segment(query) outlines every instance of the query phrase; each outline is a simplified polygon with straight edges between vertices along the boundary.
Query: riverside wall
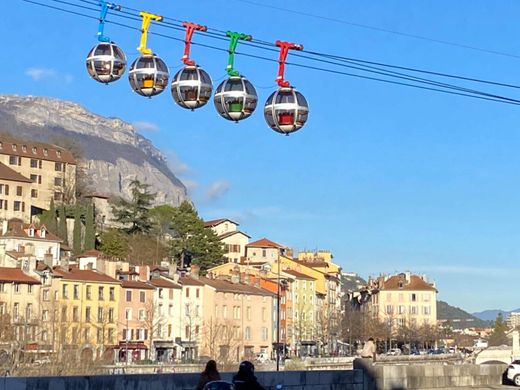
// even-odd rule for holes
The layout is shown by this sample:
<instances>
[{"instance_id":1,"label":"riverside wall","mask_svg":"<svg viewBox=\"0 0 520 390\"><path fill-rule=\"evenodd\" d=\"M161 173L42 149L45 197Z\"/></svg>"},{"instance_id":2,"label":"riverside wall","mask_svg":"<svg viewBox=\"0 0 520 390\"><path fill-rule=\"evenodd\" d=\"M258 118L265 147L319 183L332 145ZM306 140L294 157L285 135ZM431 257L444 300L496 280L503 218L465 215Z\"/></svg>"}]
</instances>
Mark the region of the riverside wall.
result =
<instances>
[{"instance_id":1,"label":"riverside wall","mask_svg":"<svg viewBox=\"0 0 520 390\"><path fill-rule=\"evenodd\" d=\"M406 389L435 389L476 386L497 385L502 383L503 374L508 365L500 364L474 365L470 364L452 365L373 365L363 359L355 359L354 369L344 370L256 372L260 383L268 390L274 390L279 383L287 390L383 390ZM196 386L199 377L198 373L170 373L166 374L138 374L44 377L0 377L0 390L170 390L193 390ZM231 380L233 373L222 373L223 380Z\"/></svg>"}]
</instances>

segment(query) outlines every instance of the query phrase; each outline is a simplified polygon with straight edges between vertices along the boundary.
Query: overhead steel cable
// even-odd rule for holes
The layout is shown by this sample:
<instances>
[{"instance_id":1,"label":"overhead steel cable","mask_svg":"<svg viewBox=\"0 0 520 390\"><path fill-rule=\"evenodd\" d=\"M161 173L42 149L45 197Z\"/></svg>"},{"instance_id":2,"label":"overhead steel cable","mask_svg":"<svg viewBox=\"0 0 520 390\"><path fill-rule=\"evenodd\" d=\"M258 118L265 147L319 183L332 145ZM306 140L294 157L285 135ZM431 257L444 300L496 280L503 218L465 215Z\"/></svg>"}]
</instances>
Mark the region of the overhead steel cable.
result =
<instances>
[{"instance_id":1,"label":"overhead steel cable","mask_svg":"<svg viewBox=\"0 0 520 390\"><path fill-rule=\"evenodd\" d=\"M332 65L345 67L365 72L368 72L413 82L418 84L413 84L366 76L308 65L292 63L286 63L288 64L304 68L376 81L452 94L517 105L520 103L520 100L467 88L396 72L378 68L373 66L364 65L362 60L360 64L355 63L356 66L344 64L346 62L351 64L353 60L346 57L327 55L321 53L309 52L305 52L308 54L336 59L341 62L320 59L320 61ZM99 19L96 17L31 0L24 0L26 2L77 15L87 17L93 19ZM245 42L248 46L271 51L278 51L272 47L262 47L275 45L260 41L260 46L257 40L255 43ZM98 11L92 8L68 2L64 0L50 0L57 3L77 7L91 11ZM136 21L140 21L140 18L127 12L122 13L110 13L129 20ZM241 55L273 62L279 62L274 59L250 54L236 52ZM172 36L155 32L151 32L151 34L178 41L184 42L184 39L172 37ZM139 28L126 25L122 23L108 20L105 22L140 31ZM165 27L174 29L178 31L184 31L183 28L175 25L159 23ZM193 43L200 46L226 52L228 50L199 43ZM294 54L294 55L307 60L318 60L303 54ZM209 35L212 37L227 41L227 38ZM85 0L80 0L81 2L93 5L92 2ZM419 84L429 85L439 88L425 87ZM465 78L469 81L475 81L468 78ZM500 86L501 82L494 85Z\"/></svg>"}]
</instances>

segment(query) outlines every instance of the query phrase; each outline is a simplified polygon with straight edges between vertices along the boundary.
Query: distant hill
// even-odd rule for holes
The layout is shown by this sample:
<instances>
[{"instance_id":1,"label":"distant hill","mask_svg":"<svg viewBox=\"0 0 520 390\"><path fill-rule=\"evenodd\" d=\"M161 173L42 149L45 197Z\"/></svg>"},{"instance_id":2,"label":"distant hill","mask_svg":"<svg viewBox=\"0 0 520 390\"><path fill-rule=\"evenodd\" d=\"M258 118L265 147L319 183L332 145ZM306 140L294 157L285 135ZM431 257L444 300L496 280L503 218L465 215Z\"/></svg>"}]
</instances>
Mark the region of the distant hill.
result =
<instances>
[{"instance_id":1,"label":"distant hill","mask_svg":"<svg viewBox=\"0 0 520 390\"><path fill-rule=\"evenodd\" d=\"M484 311L472 313L472 315L480 319L494 321L499 313L501 313L504 319L508 318L511 312L520 312L520 308L518 309L513 310L509 311L506 311L499 309L484 310Z\"/></svg>"},{"instance_id":2,"label":"distant hill","mask_svg":"<svg viewBox=\"0 0 520 390\"><path fill-rule=\"evenodd\" d=\"M477 317L457 307L452 306L447 303L443 301L437 301L437 316L438 320L445 321L449 323L454 329L461 329L469 327L487 327L491 325L491 322Z\"/></svg>"}]
</instances>

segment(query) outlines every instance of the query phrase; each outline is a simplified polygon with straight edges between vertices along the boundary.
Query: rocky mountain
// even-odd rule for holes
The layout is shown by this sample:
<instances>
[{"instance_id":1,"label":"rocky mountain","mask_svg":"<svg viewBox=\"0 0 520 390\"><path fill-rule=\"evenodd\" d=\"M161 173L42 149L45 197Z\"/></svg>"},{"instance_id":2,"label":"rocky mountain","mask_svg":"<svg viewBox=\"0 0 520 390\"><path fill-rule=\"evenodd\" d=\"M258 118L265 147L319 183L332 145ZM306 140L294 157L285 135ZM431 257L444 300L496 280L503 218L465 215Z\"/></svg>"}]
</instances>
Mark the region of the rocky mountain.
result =
<instances>
[{"instance_id":1,"label":"rocky mountain","mask_svg":"<svg viewBox=\"0 0 520 390\"><path fill-rule=\"evenodd\" d=\"M449 323L454 329L462 329L472 327L486 327L490 326L490 322L481 319L476 317L457 307L452 306L447 303L443 301L437 301L437 316L438 320Z\"/></svg>"},{"instance_id":2,"label":"rocky mountain","mask_svg":"<svg viewBox=\"0 0 520 390\"><path fill-rule=\"evenodd\" d=\"M104 195L130 198L129 183L135 179L150 185L150 191L157 193L156 204L170 204L175 206L188 198L186 188L167 166L166 159L161 153L148 139L137 133L136 129L129 124L117 118L106 118L92 113L75 103L42 97L7 95L0 95L0 133L6 133L17 138L48 142L58 139L70 139L79 147L84 166L92 184L93 192Z\"/></svg>"}]
</instances>

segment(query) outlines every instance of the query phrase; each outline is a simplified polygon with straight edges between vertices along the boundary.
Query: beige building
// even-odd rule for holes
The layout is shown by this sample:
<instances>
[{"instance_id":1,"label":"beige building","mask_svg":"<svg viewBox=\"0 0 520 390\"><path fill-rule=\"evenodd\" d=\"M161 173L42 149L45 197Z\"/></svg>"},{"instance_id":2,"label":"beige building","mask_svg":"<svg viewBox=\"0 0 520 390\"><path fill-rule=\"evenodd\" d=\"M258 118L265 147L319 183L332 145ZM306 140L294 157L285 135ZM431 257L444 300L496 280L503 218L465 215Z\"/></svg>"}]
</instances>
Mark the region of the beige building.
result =
<instances>
[{"instance_id":1,"label":"beige building","mask_svg":"<svg viewBox=\"0 0 520 390\"><path fill-rule=\"evenodd\" d=\"M27 191L31 203L24 206L30 210L31 206L38 209L49 209L51 198L58 202L74 200L76 181L76 162L70 151L63 148L53 145L36 142L10 139L4 136L0 138L0 162L29 180L32 184ZM17 189L11 188L10 193L17 191Z\"/></svg>"},{"instance_id":2,"label":"beige building","mask_svg":"<svg viewBox=\"0 0 520 390\"><path fill-rule=\"evenodd\" d=\"M229 262L238 263L246 256L246 247L248 244L250 236L238 230L239 224L228 219L218 219L216 220L206 221L204 224L205 228L211 228L215 233L223 244L225 252L224 256L228 259Z\"/></svg>"},{"instance_id":3,"label":"beige building","mask_svg":"<svg viewBox=\"0 0 520 390\"><path fill-rule=\"evenodd\" d=\"M36 278L30 276L25 273L19 268L0 267L0 348L9 348L13 346L20 346L22 352L26 352L30 354L31 350L30 345L40 343L40 311L40 281Z\"/></svg>"},{"instance_id":4,"label":"beige building","mask_svg":"<svg viewBox=\"0 0 520 390\"><path fill-rule=\"evenodd\" d=\"M202 333L203 321L203 309L205 289L205 285L200 279L197 272L192 272L190 276L184 276L179 278L179 284L182 286L181 299L180 305L177 306L180 311L180 317L181 321L177 324L180 337L177 343L181 346L180 359L187 362L191 361L200 355L199 351ZM194 265L192 265L192 271L194 271Z\"/></svg>"},{"instance_id":5,"label":"beige building","mask_svg":"<svg viewBox=\"0 0 520 390\"><path fill-rule=\"evenodd\" d=\"M31 218L32 183L30 179L25 177L2 163L0 163L0 218L5 221L14 218L18 218L26 222L29 222Z\"/></svg>"},{"instance_id":6,"label":"beige building","mask_svg":"<svg viewBox=\"0 0 520 390\"><path fill-rule=\"evenodd\" d=\"M240 282L239 275L234 275L230 279L226 277L213 279L207 278L201 278L205 285L204 316L204 328L201 347L201 355L206 355L225 363L237 362L243 359L254 359L256 353L265 353L271 356L273 344L273 312L274 294L260 287L259 281L253 284Z\"/></svg>"},{"instance_id":7,"label":"beige building","mask_svg":"<svg viewBox=\"0 0 520 390\"><path fill-rule=\"evenodd\" d=\"M436 301L436 297L437 291L433 283L429 283L425 276L414 275L409 272L405 272L390 276L381 276L375 279L369 279L369 286L379 292L372 295L369 305L369 309L372 315L376 318L390 326L394 332L401 327L419 327L424 325L435 326L437 322Z\"/></svg>"}]
</instances>

